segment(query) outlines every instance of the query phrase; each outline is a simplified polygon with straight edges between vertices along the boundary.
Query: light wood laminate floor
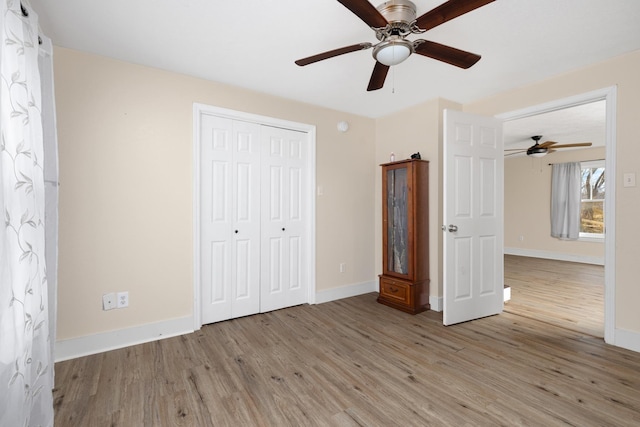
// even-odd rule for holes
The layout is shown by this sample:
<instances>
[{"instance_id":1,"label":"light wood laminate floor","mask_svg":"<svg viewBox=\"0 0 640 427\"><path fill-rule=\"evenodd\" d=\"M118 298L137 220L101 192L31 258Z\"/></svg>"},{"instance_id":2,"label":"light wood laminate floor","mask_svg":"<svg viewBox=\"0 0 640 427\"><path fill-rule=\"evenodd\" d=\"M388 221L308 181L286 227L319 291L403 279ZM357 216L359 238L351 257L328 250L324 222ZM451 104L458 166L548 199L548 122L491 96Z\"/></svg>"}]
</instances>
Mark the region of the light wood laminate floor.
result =
<instances>
[{"instance_id":1,"label":"light wood laminate floor","mask_svg":"<svg viewBox=\"0 0 640 427\"><path fill-rule=\"evenodd\" d=\"M640 354L604 344L602 339L509 312L456 326L443 327L441 314L430 311L413 316L376 303L377 294L373 293L313 306L305 305L209 325L195 333L63 362L56 363L55 426L465 426L640 426Z\"/></svg>"},{"instance_id":2,"label":"light wood laminate floor","mask_svg":"<svg viewBox=\"0 0 640 427\"><path fill-rule=\"evenodd\" d=\"M505 311L598 337L604 338L604 266L517 256L506 255L504 264L505 276L505 284L511 287L511 300L505 304Z\"/></svg>"}]
</instances>

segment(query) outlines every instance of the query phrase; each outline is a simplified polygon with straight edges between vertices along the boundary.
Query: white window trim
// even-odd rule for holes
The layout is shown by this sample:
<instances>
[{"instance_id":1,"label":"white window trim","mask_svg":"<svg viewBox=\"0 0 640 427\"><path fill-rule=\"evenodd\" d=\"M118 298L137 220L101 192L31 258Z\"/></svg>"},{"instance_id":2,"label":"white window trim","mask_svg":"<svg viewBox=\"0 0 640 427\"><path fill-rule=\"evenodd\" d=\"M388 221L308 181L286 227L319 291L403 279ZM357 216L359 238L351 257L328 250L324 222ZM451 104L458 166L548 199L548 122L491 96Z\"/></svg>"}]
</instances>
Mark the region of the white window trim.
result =
<instances>
[{"instance_id":1,"label":"white window trim","mask_svg":"<svg viewBox=\"0 0 640 427\"><path fill-rule=\"evenodd\" d=\"M578 240L582 242L586 242L603 243L605 238L604 232L603 234L590 233L586 233L580 232L579 234L579 238Z\"/></svg>"}]
</instances>

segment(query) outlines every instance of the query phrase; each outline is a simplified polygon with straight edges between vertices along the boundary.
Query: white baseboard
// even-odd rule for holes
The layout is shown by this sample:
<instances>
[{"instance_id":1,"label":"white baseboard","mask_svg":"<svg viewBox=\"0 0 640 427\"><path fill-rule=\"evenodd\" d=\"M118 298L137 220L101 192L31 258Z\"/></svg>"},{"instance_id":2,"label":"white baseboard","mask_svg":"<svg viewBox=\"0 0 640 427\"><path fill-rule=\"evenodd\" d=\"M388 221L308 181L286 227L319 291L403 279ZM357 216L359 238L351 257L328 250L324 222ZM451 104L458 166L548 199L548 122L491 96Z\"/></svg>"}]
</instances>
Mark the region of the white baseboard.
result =
<instances>
[{"instance_id":1,"label":"white baseboard","mask_svg":"<svg viewBox=\"0 0 640 427\"><path fill-rule=\"evenodd\" d=\"M58 341L55 344L55 361L57 362L108 351L148 342L185 334L193 332L193 318L189 316L119 330L101 333L93 335Z\"/></svg>"},{"instance_id":2,"label":"white baseboard","mask_svg":"<svg viewBox=\"0 0 640 427\"><path fill-rule=\"evenodd\" d=\"M508 286L504 288L504 302L506 302L510 300L511 298L511 288Z\"/></svg>"},{"instance_id":3,"label":"white baseboard","mask_svg":"<svg viewBox=\"0 0 640 427\"><path fill-rule=\"evenodd\" d=\"M429 296L430 311L431 310L437 312L441 312L443 309L443 297L431 296Z\"/></svg>"},{"instance_id":4,"label":"white baseboard","mask_svg":"<svg viewBox=\"0 0 640 427\"><path fill-rule=\"evenodd\" d=\"M582 256L578 255L537 250L517 248L510 248L504 247L504 254L546 259L574 262L598 265L604 265L604 257Z\"/></svg>"},{"instance_id":5,"label":"white baseboard","mask_svg":"<svg viewBox=\"0 0 640 427\"><path fill-rule=\"evenodd\" d=\"M316 292L315 303L319 304L336 300L378 291L378 283L374 281L366 282L344 286Z\"/></svg>"},{"instance_id":6,"label":"white baseboard","mask_svg":"<svg viewBox=\"0 0 640 427\"><path fill-rule=\"evenodd\" d=\"M620 347L637 352L640 352L640 333L621 329L616 329L614 333L615 335L614 341L613 345Z\"/></svg>"}]
</instances>

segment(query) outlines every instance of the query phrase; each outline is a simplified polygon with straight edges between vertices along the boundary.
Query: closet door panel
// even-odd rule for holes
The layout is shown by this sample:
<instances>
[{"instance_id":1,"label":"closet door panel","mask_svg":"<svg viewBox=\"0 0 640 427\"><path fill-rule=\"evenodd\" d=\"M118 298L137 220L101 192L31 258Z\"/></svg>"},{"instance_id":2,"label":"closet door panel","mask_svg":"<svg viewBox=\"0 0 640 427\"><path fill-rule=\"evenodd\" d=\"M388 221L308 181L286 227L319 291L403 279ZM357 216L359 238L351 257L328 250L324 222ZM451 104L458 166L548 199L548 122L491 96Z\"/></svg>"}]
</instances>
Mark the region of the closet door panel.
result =
<instances>
[{"instance_id":1,"label":"closet door panel","mask_svg":"<svg viewBox=\"0 0 640 427\"><path fill-rule=\"evenodd\" d=\"M264 189L269 193L268 196L269 203L264 208L268 210L266 214L268 216L271 223L284 223L285 219L283 212L284 211L283 207L284 203L283 196L283 167L280 165L271 165L268 169L268 188Z\"/></svg>"},{"instance_id":2,"label":"closet door panel","mask_svg":"<svg viewBox=\"0 0 640 427\"><path fill-rule=\"evenodd\" d=\"M301 290L303 283L301 279L301 267L302 253L301 238L298 236L289 237L288 245L289 244L288 250L289 258L289 276L288 278L289 290L293 292Z\"/></svg>"},{"instance_id":3,"label":"closet door panel","mask_svg":"<svg viewBox=\"0 0 640 427\"><path fill-rule=\"evenodd\" d=\"M228 247L228 242L224 241L211 241L209 251L211 257L209 261L210 270L208 275L211 279L211 283L208 301L208 304L218 304L228 302L228 289L223 285L228 282L229 272L229 265L228 263L230 251Z\"/></svg>"},{"instance_id":4,"label":"closet door panel","mask_svg":"<svg viewBox=\"0 0 640 427\"><path fill-rule=\"evenodd\" d=\"M263 154L263 176L262 183L266 190L262 192L262 204L266 209L262 216L262 279L268 281L261 287L261 312L270 311L307 302L307 288L300 278L304 275L304 261L302 248L304 244L306 225L303 219L305 215L302 191L305 185L304 164L304 140L306 134L285 129L262 126Z\"/></svg>"},{"instance_id":5,"label":"closet door panel","mask_svg":"<svg viewBox=\"0 0 640 427\"><path fill-rule=\"evenodd\" d=\"M282 273L284 270L283 261L283 239L279 237L274 237L269 239L268 244L268 252L265 258L269 264L267 267L269 277L264 277L263 286L269 296L277 298L277 295L283 293L283 280Z\"/></svg>"},{"instance_id":6,"label":"closet door panel","mask_svg":"<svg viewBox=\"0 0 640 427\"><path fill-rule=\"evenodd\" d=\"M304 189L307 189L307 178L306 169L307 153L306 134L289 130L286 135L287 139L287 152L289 153L287 166L288 174L288 215L287 219L289 271L288 277L289 299L291 305L300 304L307 301L308 284L302 279L307 277L307 255L304 249L309 238L307 221L308 215Z\"/></svg>"},{"instance_id":7,"label":"closet door panel","mask_svg":"<svg viewBox=\"0 0 640 427\"><path fill-rule=\"evenodd\" d=\"M201 173L200 177L201 221L201 295L202 317L203 324L228 319L231 315L232 285L231 263L232 259L232 234L233 220L231 191L233 162L232 137L232 121L212 116L202 116L200 133L201 141Z\"/></svg>"},{"instance_id":8,"label":"closet door panel","mask_svg":"<svg viewBox=\"0 0 640 427\"><path fill-rule=\"evenodd\" d=\"M236 278L235 282L234 297L235 300L243 300L251 297L252 294L251 289L251 279L250 270L245 267L251 264L251 240L237 240L235 246L235 269L234 273Z\"/></svg>"},{"instance_id":9,"label":"closet door panel","mask_svg":"<svg viewBox=\"0 0 640 427\"><path fill-rule=\"evenodd\" d=\"M260 190L260 175L261 159L260 128L257 124L239 121L233 121L233 128L233 201L233 227L234 253L232 279L233 293L231 305L231 314L232 318L244 316L259 312L260 302Z\"/></svg>"}]
</instances>

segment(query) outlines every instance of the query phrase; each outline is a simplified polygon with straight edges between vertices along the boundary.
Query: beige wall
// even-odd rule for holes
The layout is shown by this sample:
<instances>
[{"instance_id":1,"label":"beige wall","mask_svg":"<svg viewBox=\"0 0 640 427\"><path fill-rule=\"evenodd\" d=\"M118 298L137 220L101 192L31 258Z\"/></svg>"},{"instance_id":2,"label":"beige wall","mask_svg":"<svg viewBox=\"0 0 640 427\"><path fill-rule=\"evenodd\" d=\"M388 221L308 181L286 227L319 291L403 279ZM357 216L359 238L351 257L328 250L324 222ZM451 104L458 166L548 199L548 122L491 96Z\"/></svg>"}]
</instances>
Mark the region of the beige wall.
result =
<instances>
[{"instance_id":1,"label":"beige wall","mask_svg":"<svg viewBox=\"0 0 640 427\"><path fill-rule=\"evenodd\" d=\"M640 297L638 252L640 254L640 234L636 223L640 215L640 187L626 188L622 186L623 173L633 172L638 173L640 168L640 143L636 125L640 116L640 50L632 53L583 69L511 91L477 102L465 106L465 111L487 115L494 115L518 110L535 105L617 85L617 99L616 176L608 179L615 179L617 189L615 197L616 243L615 288L616 328L640 334L640 312L637 308Z\"/></svg>"},{"instance_id":2,"label":"beige wall","mask_svg":"<svg viewBox=\"0 0 640 427\"><path fill-rule=\"evenodd\" d=\"M192 315L193 296L192 151L193 102L197 102L316 126L317 184L323 187L324 196L317 196L316 286L318 291L370 281L375 277L373 223L374 195L371 189L375 178L375 122L370 119L290 101L233 87L56 47L54 56L60 166L60 250L58 308L58 340L74 338ZM102 293L129 291L130 305L127 309L101 311ZM348 133L337 132L336 124L344 119L351 124ZM346 273L338 273L341 261L347 264Z\"/></svg>"},{"instance_id":3,"label":"beige wall","mask_svg":"<svg viewBox=\"0 0 640 427\"><path fill-rule=\"evenodd\" d=\"M522 157L510 157L505 160L505 185L504 189L505 207L504 244L505 248L513 248L518 250L551 253L567 255L572 259L580 259L591 260L598 258L604 260L604 242L574 241L559 240L550 236L551 182L551 167L548 163L559 163L575 161L584 161L605 158L605 147L595 147L590 149L557 151L542 158ZM524 240L518 240L521 235Z\"/></svg>"}]
</instances>

